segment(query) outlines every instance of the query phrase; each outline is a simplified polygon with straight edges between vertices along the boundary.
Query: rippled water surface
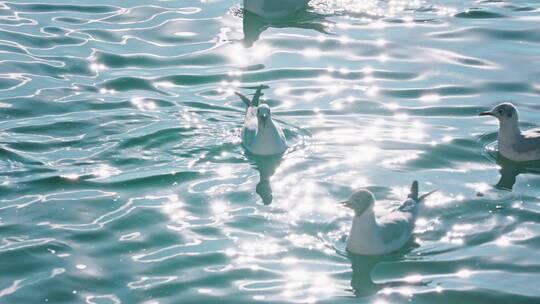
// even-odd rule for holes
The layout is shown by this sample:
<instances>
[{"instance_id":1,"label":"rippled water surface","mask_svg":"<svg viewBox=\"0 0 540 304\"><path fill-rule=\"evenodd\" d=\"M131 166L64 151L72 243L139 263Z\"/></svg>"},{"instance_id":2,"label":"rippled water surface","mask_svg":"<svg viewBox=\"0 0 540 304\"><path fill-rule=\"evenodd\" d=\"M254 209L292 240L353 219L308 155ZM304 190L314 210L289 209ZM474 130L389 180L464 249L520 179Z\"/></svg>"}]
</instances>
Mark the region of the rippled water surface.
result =
<instances>
[{"instance_id":1,"label":"rippled water surface","mask_svg":"<svg viewBox=\"0 0 540 304\"><path fill-rule=\"evenodd\" d=\"M316 303L540 303L540 168L520 167L496 160L496 122L476 115L501 101L512 101L519 108L523 128L540 122L540 3L536 0L312 1L310 9L290 19L271 24L251 15L242 16L241 3L231 0L121 1L14 0L0 3L0 303ZM348 197L355 188L367 187L377 195L379 210L386 210L405 197L412 179L419 179L422 191L440 189L424 204L411 245L396 254L374 258L348 256L344 248L352 214L336 203ZM265 97L277 120L284 128L290 147L282 159L255 159L247 157L239 145L244 106L233 92L253 93L243 87L266 84Z\"/></svg>"}]
</instances>

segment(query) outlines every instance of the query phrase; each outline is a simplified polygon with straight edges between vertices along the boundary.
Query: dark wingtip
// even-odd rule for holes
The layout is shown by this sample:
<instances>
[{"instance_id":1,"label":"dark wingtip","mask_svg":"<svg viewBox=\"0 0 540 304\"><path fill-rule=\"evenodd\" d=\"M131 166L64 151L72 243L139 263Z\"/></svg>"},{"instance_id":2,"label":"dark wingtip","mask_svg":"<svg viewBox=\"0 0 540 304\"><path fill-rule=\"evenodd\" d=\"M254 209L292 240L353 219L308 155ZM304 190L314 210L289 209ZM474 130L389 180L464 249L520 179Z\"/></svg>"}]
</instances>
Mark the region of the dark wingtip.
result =
<instances>
[{"instance_id":1,"label":"dark wingtip","mask_svg":"<svg viewBox=\"0 0 540 304\"><path fill-rule=\"evenodd\" d=\"M263 89L268 88L267 86L261 85L258 87L257 87L256 91L252 100L252 104L255 106L259 106L260 102L260 98L264 95L262 92Z\"/></svg>"},{"instance_id":2,"label":"dark wingtip","mask_svg":"<svg viewBox=\"0 0 540 304\"><path fill-rule=\"evenodd\" d=\"M248 107L253 106L257 107L260 103L260 98L265 95L262 92L262 90L270 88L269 86L261 84L261 85L256 86L252 86L242 87L240 88L247 89L255 89L256 91L254 94L252 99L250 101L248 98L241 94L237 92L235 92L244 102Z\"/></svg>"},{"instance_id":3,"label":"dark wingtip","mask_svg":"<svg viewBox=\"0 0 540 304\"><path fill-rule=\"evenodd\" d=\"M411 198L416 201L418 201L419 195L419 186L418 181L414 180L411 186L409 197L410 198Z\"/></svg>"},{"instance_id":4,"label":"dark wingtip","mask_svg":"<svg viewBox=\"0 0 540 304\"><path fill-rule=\"evenodd\" d=\"M235 93L244 103L247 107L250 107L251 105L251 101L247 97L242 94L238 92L235 92Z\"/></svg>"}]
</instances>

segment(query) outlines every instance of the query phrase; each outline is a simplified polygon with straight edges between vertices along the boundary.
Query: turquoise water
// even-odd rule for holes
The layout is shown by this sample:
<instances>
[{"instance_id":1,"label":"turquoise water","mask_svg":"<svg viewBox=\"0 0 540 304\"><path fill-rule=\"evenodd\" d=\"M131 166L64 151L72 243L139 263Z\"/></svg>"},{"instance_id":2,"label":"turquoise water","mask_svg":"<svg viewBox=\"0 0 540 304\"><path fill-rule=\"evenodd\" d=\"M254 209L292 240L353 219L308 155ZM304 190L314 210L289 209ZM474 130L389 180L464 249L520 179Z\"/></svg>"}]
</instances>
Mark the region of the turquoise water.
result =
<instances>
[{"instance_id":1,"label":"turquoise water","mask_svg":"<svg viewBox=\"0 0 540 304\"><path fill-rule=\"evenodd\" d=\"M238 1L160 1L156 0L30 1L0 2L0 303L431 303L540 303L540 168L533 166L517 166L496 159L496 122L476 115L501 101L512 101L519 109L523 128L540 123L540 3L535 0L482 1L457 0L401 1L313 1L311 9L285 22L270 25L253 16L242 16ZM423 205L413 241L399 253L382 257L348 256L344 249L352 214L337 204L358 187L367 187L377 195L379 210L387 209L406 196L411 180L419 179L422 191L440 189ZM247 159L239 144L244 107L233 91L253 92L241 86L270 85L264 96L284 129L291 148L282 159Z\"/></svg>"}]
</instances>

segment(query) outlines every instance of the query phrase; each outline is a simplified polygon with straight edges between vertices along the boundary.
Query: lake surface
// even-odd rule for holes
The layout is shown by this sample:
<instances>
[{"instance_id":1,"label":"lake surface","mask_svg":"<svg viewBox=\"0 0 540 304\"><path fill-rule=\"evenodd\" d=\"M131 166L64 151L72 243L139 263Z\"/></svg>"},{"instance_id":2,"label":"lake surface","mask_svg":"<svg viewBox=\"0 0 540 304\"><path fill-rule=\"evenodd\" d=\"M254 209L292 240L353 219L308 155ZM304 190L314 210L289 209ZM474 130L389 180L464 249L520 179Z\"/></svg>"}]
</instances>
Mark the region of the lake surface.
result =
<instances>
[{"instance_id":1,"label":"lake surface","mask_svg":"<svg viewBox=\"0 0 540 304\"><path fill-rule=\"evenodd\" d=\"M417 1L313 1L311 9L285 22L269 24L254 16L243 17L238 0L118 1L19 0L0 3L0 303L446 303L540 303L540 166L516 166L496 158L496 121L476 115L505 100L517 105L524 129L540 122L540 3L536 0L480 1L459 0ZM405 197L412 180L419 179L421 191L440 189L422 207L413 240L403 251L384 257L348 256L344 248L353 213L337 204L358 188L367 187L378 197L378 211L388 210ZM254 159L246 156L239 144L245 106L233 92L254 93L243 86L270 85L264 93L276 119L284 128L290 147L282 159Z\"/></svg>"}]
</instances>

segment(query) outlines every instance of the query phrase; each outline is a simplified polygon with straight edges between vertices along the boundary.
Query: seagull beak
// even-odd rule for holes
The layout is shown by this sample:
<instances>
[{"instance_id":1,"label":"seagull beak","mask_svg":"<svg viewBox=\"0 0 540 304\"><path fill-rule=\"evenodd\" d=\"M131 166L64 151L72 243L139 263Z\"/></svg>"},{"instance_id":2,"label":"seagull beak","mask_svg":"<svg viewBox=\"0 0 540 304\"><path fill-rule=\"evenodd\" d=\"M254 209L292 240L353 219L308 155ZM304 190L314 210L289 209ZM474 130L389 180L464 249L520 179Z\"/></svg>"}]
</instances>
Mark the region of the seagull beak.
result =
<instances>
[{"instance_id":1,"label":"seagull beak","mask_svg":"<svg viewBox=\"0 0 540 304\"><path fill-rule=\"evenodd\" d=\"M479 116L495 116L492 112L488 111L483 112L479 113Z\"/></svg>"},{"instance_id":2,"label":"seagull beak","mask_svg":"<svg viewBox=\"0 0 540 304\"><path fill-rule=\"evenodd\" d=\"M352 208L350 202L348 201L343 201L338 204L341 204L343 206L350 208Z\"/></svg>"}]
</instances>

